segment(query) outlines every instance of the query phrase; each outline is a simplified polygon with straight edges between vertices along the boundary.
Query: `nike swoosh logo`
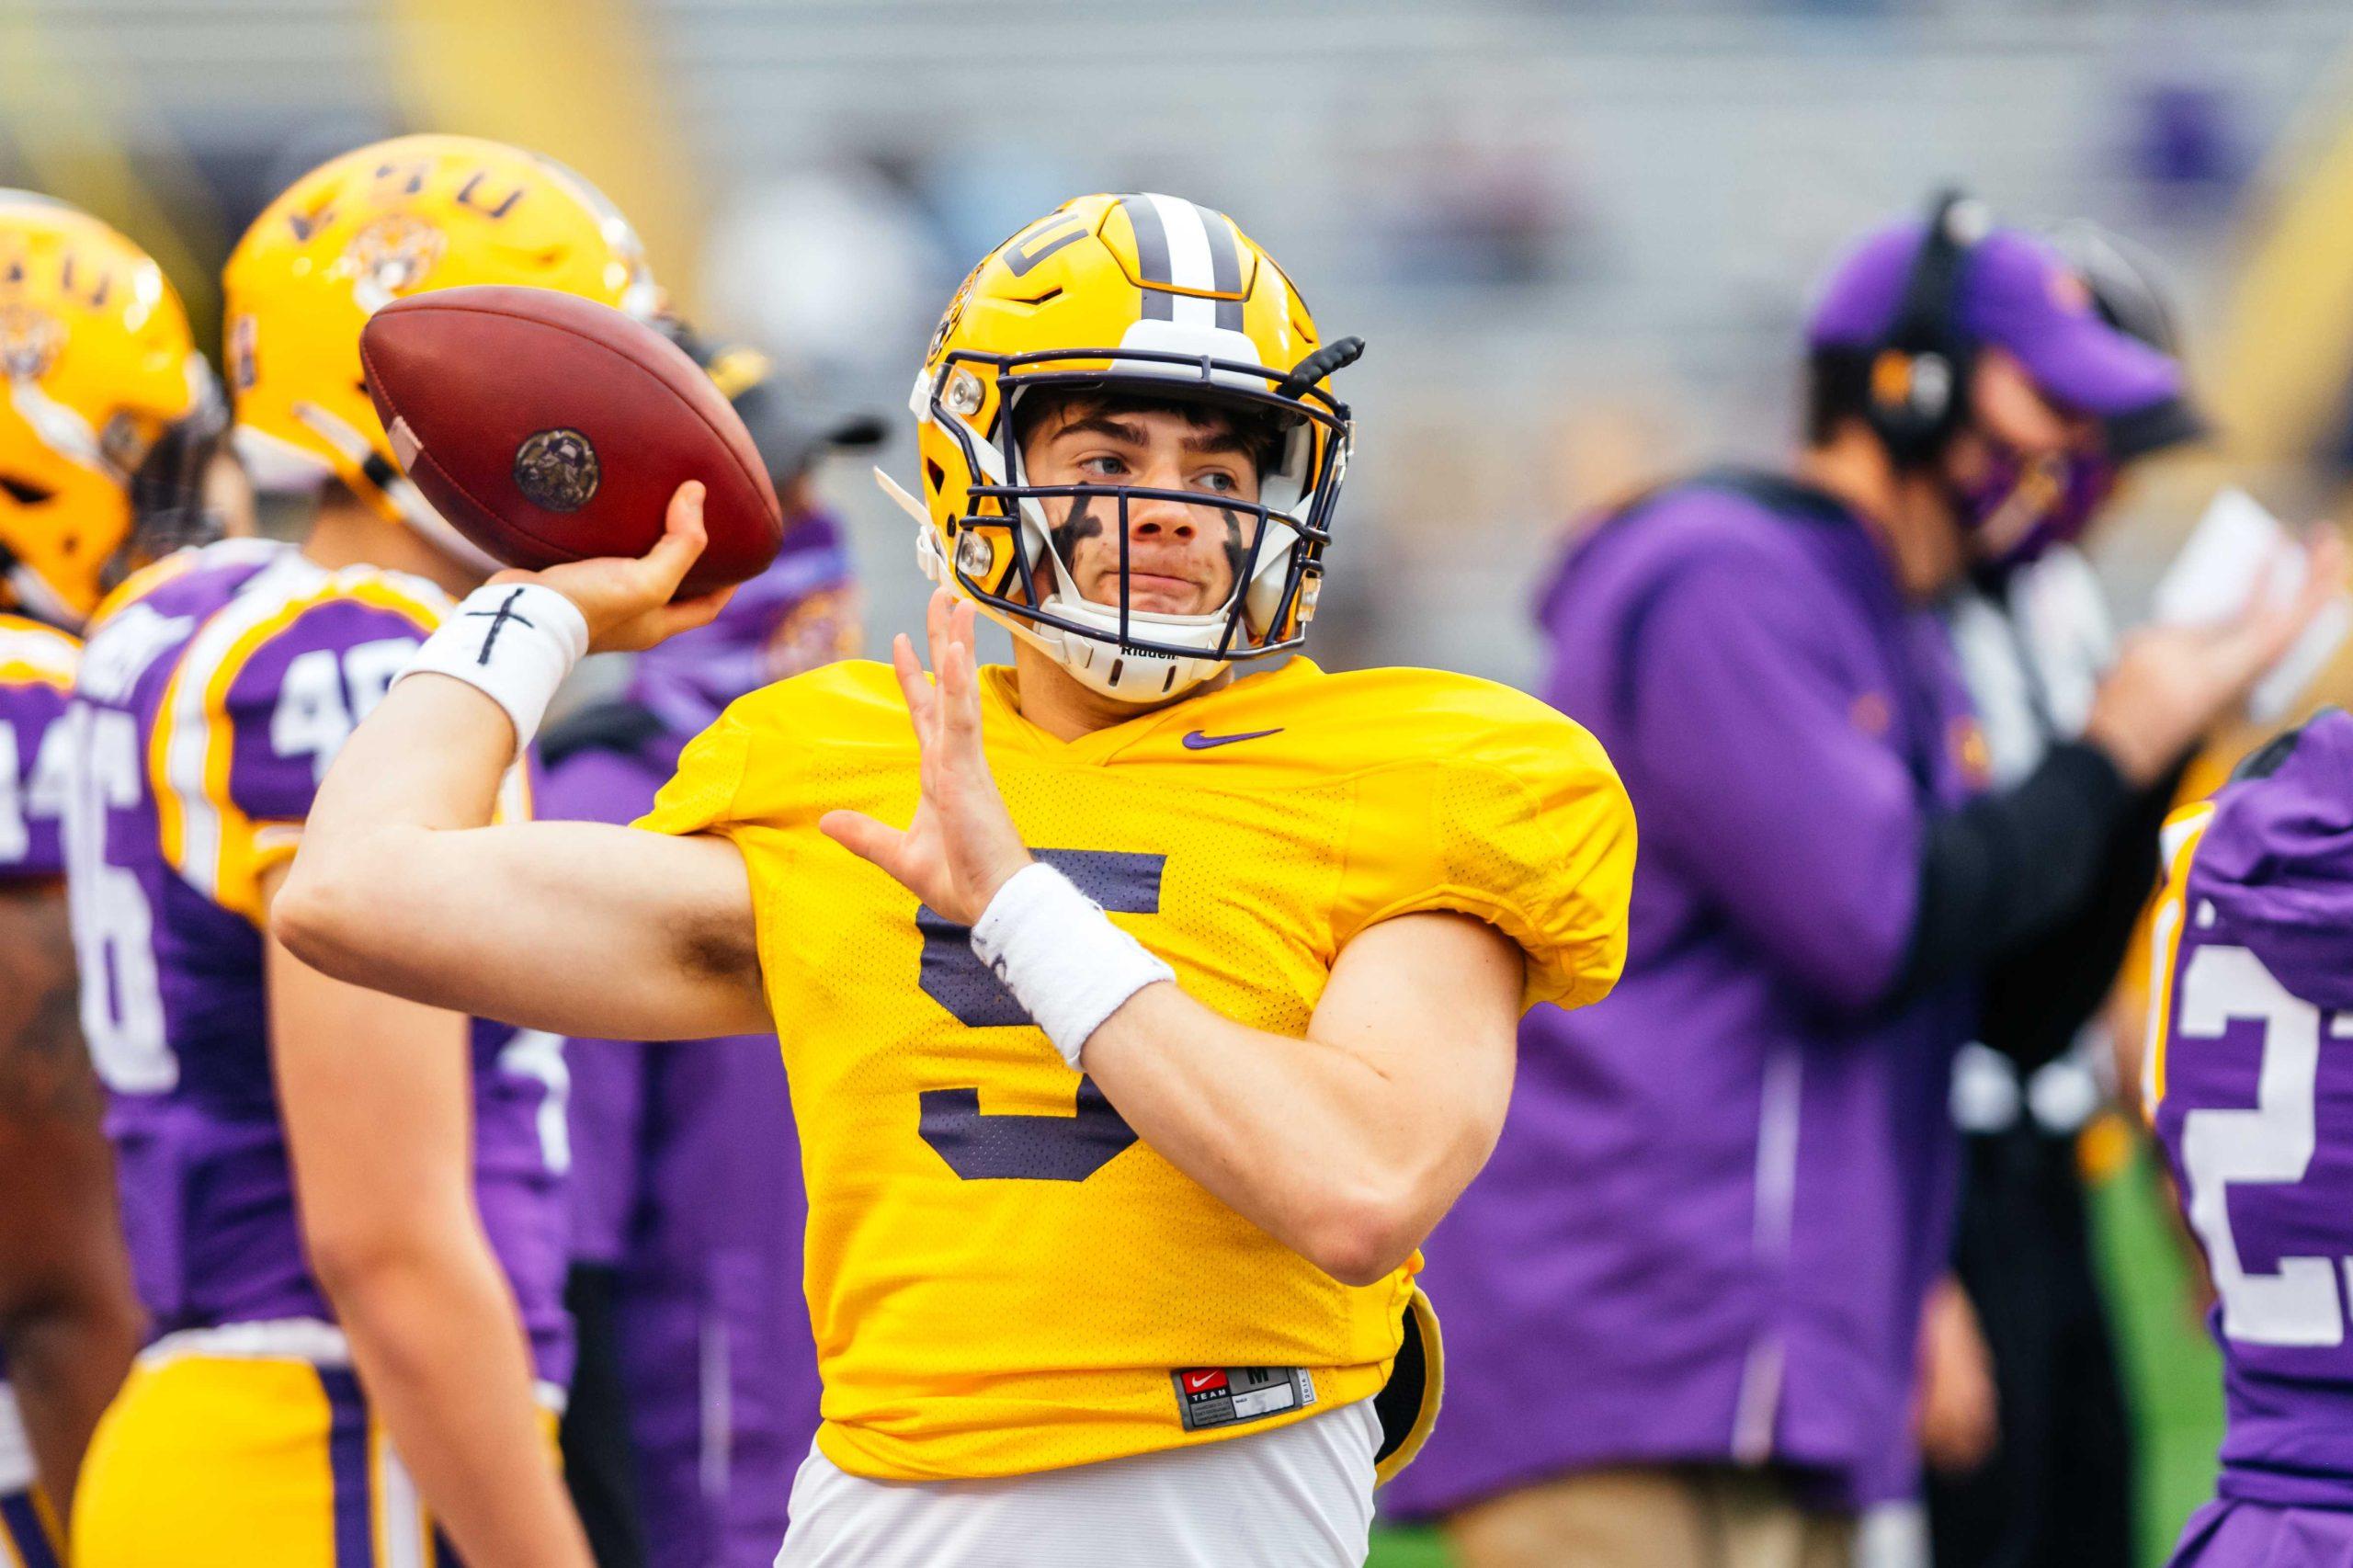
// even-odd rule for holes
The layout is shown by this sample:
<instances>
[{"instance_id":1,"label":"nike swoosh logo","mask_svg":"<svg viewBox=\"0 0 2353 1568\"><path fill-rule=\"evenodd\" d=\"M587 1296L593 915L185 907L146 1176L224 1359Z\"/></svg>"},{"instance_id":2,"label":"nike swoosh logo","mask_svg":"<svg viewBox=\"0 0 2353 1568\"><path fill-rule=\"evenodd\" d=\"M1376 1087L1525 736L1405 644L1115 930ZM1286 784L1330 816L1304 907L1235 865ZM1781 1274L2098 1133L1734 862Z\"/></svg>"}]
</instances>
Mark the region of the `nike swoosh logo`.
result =
<instances>
[{"instance_id":1,"label":"nike swoosh logo","mask_svg":"<svg viewBox=\"0 0 2353 1568\"><path fill-rule=\"evenodd\" d=\"M1198 1392L1208 1387L1217 1378L1216 1372L1207 1372L1199 1374L1187 1374L1185 1380L1188 1392Z\"/></svg>"},{"instance_id":2,"label":"nike swoosh logo","mask_svg":"<svg viewBox=\"0 0 2353 1568\"><path fill-rule=\"evenodd\" d=\"M1188 733L1182 738L1182 744L1187 749L1200 750L1261 738L1282 733L1281 727L1272 729L1213 736L1198 730Z\"/></svg>"}]
</instances>

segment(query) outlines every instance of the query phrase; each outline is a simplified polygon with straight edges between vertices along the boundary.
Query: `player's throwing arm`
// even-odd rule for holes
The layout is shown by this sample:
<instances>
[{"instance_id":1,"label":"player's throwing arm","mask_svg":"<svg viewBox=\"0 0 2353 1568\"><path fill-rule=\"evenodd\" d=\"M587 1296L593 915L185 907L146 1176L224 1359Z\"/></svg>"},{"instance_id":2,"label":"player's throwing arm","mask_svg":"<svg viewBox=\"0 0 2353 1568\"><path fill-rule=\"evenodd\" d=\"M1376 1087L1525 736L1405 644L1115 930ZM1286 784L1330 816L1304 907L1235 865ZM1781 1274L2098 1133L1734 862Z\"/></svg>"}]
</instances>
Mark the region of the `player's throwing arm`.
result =
<instances>
[{"instance_id":1,"label":"player's throwing arm","mask_svg":"<svg viewBox=\"0 0 2353 1568\"><path fill-rule=\"evenodd\" d=\"M574 562L531 577L508 572L472 596L348 742L328 774L271 918L281 939L305 961L337 977L412 998L566 1034L687 1039L767 1028L753 949L751 904L740 858L723 840L663 837L608 824L541 823L488 827L497 783L574 661L587 651L638 649L710 619L724 595L670 604L670 595L701 548L700 486L687 485L672 503L666 535L643 560ZM438 660L473 672L474 684L429 674Z\"/></svg>"},{"instance_id":2,"label":"player's throwing arm","mask_svg":"<svg viewBox=\"0 0 2353 1568\"><path fill-rule=\"evenodd\" d=\"M999 798L982 751L971 609L939 594L929 611L937 691L901 637L893 661L923 753L921 805L904 832L850 812L829 814L824 830L955 921L973 925L1002 980L1142 1138L1234 1208L1344 1282L1377 1280L1404 1261L1490 1152L1506 1100L1522 978L1518 951L1494 928L1461 914L1417 914L1370 927L1343 952L1303 1042L1241 1027L1183 996L1165 970L1055 871L1033 870L1003 911L992 903L1032 861ZM593 823L488 825L497 782L574 660L585 652L642 648L709 618L715 601L667 602L700 547L699 493L689 485L672 503L668 534L642 561L591 561L500 577L471 597L421 657L405 677L355 733L328 775L272 919L282 941L306 961L341 978L441 1006L569 1034L687 1039L767 1028L745 877L734 848L719 838L662 836Z\"/></svg>"}]
</instances>

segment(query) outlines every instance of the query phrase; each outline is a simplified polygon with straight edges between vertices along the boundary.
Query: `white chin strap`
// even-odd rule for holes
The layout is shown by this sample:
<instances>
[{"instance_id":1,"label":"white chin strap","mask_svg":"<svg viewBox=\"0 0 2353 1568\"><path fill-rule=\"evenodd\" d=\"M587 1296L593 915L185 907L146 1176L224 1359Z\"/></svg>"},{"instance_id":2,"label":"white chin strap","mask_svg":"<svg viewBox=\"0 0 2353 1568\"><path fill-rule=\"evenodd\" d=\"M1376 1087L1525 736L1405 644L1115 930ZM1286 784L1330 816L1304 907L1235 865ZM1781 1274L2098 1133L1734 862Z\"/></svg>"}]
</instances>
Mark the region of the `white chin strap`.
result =
<instances>
[{"instance_id":1,"label":"white chin strap","mask_svg":"<svg viewBox=\"0 0 2353 1568\"><path fill-rule=\"evenodd\" d=\"M406 526L452 562L485 577L504 568L504 563L474 545L444 518L405 475L395 473L379 484ZM295 416L344 455L348 462L364 472L375 451L366 438L346 422L315 403L299 401L290 406Z\"/></svg>"},{"instance_id":2,"label":"white chin strap","mask_svg":"<svg viewBox=\"0 0 2353 1568\"><path fill-rule=\"evenodd\" d=\"M1060 591L1048 595L1041 608L1095 631L1090 636L1000 612L984 604L976 606L1016 637L1047 653L1090 689L1115 699L1141 704L1166 700L1222 674L1230 662L1211 653L1222 636L1230 606L1206 617L1129 611L1130 632L1166 644L1199 647L1200 653L1177 657L1119 647L1119 610ZM931 582L962 595L963 591L919 503L879 468L874 471L879 486L915 521L918 565Z\"/></svg>"}]
</instances>

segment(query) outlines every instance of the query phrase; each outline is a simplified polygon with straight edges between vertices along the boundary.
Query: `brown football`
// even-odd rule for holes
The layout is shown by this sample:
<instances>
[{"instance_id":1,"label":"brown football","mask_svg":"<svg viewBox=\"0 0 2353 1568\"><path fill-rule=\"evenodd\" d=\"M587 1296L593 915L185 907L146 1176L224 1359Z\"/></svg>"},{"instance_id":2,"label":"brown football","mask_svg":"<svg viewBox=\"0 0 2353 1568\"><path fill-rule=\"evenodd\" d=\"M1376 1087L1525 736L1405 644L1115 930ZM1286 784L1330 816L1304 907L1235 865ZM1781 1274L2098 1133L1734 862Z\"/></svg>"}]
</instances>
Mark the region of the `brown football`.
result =
<instances>
[{"instance_id":1,"label":"brown football","mask_svg":"<svg viewBox=\"0 0 2353 1568\"><path fill-rule=\"evenodd\" d=\"M774 561L781 537L780 507L748 431L725 397L686 353L654 328L611 307L561 291L517 286L468 286L415 294L378 311L364 327L359 349L367 386L401 467L449 524L496 560L532 571L583 558L642 555L662 534L669 497L688 479L704 482L708 545L678 590L683 597L750 578Z\"/></svg>"}]
</instances>

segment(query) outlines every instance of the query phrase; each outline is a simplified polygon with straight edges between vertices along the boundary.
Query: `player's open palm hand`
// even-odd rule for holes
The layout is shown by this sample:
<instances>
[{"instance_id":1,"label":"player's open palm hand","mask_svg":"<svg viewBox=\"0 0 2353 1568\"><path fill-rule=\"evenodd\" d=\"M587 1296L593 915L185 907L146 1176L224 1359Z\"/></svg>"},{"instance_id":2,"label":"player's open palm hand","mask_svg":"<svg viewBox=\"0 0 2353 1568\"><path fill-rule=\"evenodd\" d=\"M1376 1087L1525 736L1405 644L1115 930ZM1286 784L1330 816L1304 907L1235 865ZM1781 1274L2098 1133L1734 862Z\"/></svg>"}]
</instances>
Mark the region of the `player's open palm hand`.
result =
<instances>
[{"instance_id":1,"label":"player's open palm hand","mask_svg":"<svg viewBox=\"0 0 2353 1568\"><path fill-rule=\"evenodd\" d=\"M491 577L490 583L532 583L556 589L579 608L588 627L590 652L642 651L680 632L709 623L734 592L731 586L673 603L673 596L708 542L703 517L704 485L690 480L675 492L665 514L665 531L646 554L638 558L601 558L563 563L539 572L506 571Z\"/></svg>"},{"instance_id":2,"label":"player's open palm hand","mask_svg":"<svg viewBox=\"0 0 2353 1568\"><path fill-rule=\"evenodd\" d=\"M994 781L983 744L973 607L943 589L934 593L926 615L932 674L927 676L905 634L893 640L893 665L907 702L920 753L920 799L911 824L900 831L856 811L838 810L826 813L818 824L830 837L883 869L918 896L924 905L965 926L976 921L1001 886L1031 860Z\"/></svg>"}]
</instances>

